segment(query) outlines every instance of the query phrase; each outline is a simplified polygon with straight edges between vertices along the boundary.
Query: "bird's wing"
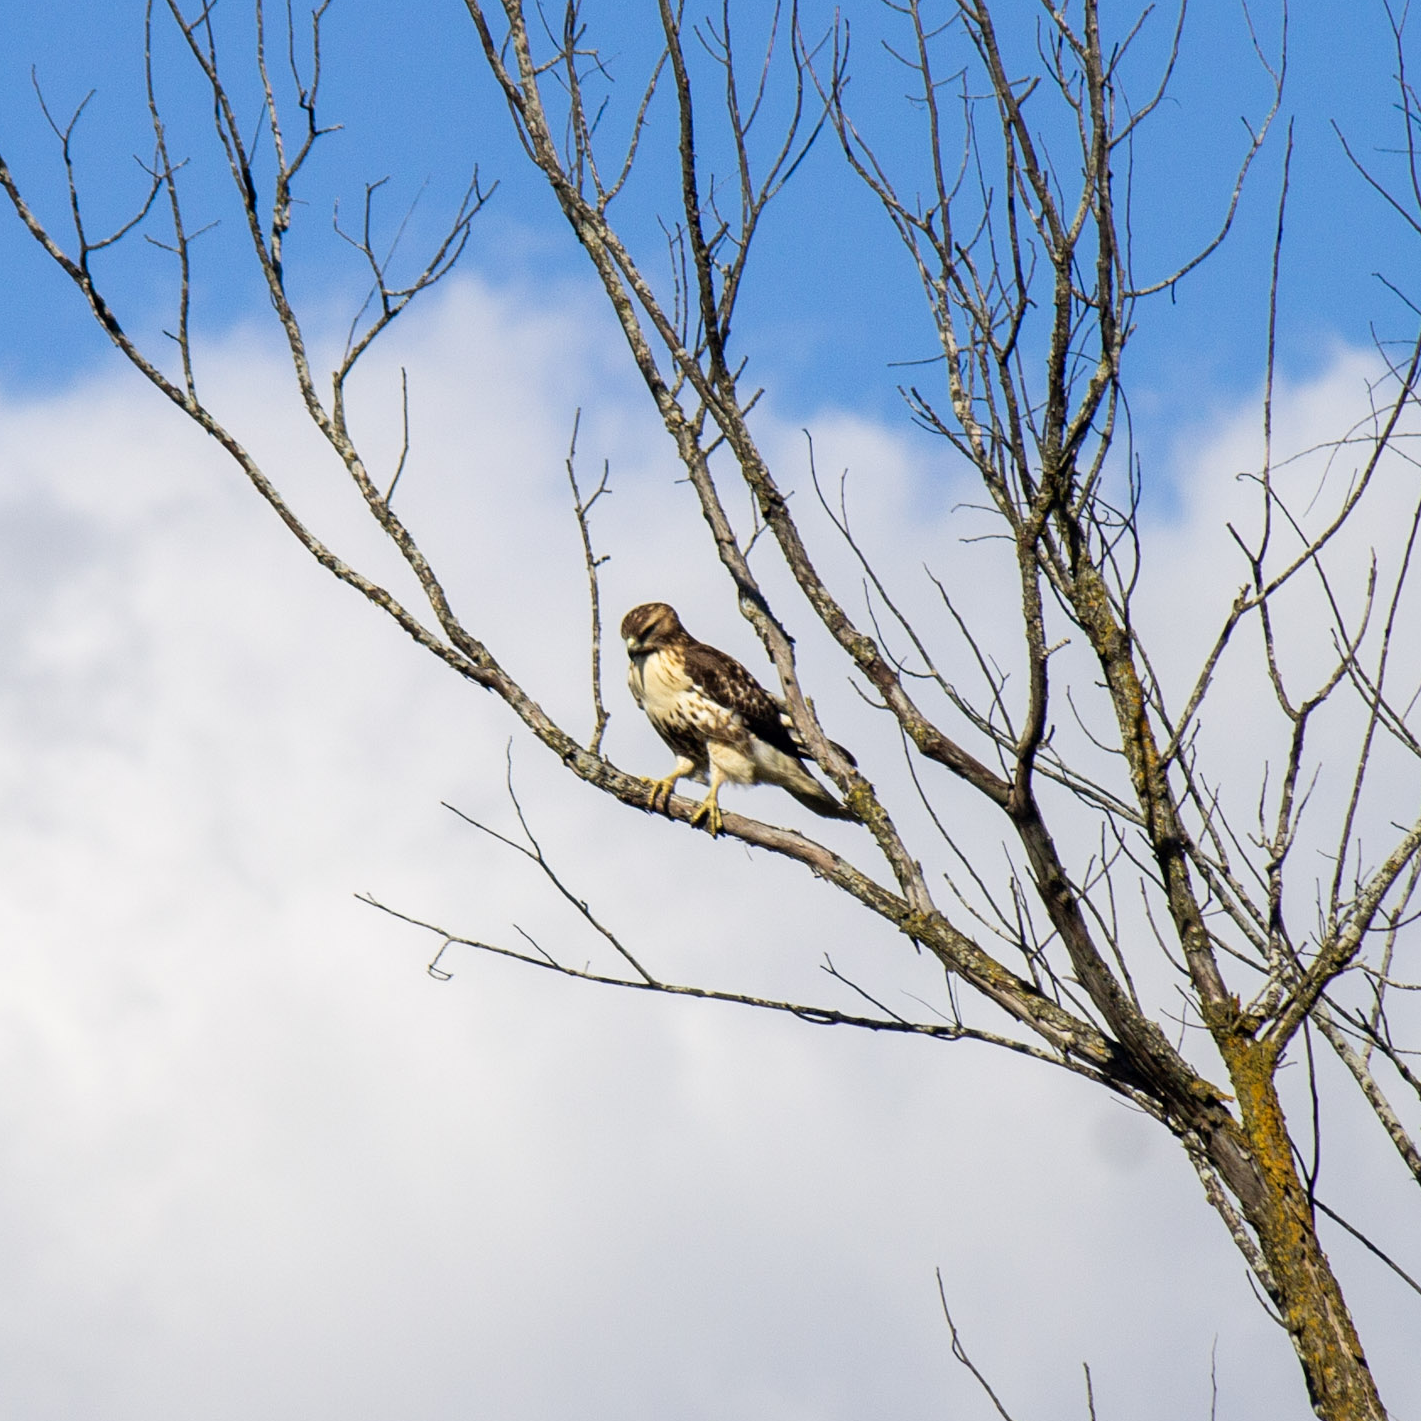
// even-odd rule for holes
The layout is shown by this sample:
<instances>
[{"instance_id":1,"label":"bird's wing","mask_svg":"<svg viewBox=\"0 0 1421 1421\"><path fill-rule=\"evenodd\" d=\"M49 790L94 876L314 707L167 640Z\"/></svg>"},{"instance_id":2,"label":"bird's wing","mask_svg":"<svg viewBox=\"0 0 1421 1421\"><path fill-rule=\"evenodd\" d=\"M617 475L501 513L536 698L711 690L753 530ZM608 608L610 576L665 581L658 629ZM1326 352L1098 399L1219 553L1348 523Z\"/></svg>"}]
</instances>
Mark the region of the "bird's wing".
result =
<instances>
[{"instance_id":1,"label":"bird's wing","mask_svg":"<svg viewBox=\"0 0 1421 1421\"><path fill-rule=\"evenodd\" d=\"M794 725L788 706L763 688L742 664L727 654L705 643L694 642L684 650L687 677L711 699L740 715L742 723L756 737L782 751L799 759L809 758L810 753ZM857 761L848 749L831 740L833 746L849 765L857 767Z\"/></svg>"},{"instance_id":2,"label":"bird's wing","mask_svg":"<svg viewBox=\"0 0 1421 1421\"><path fill-rule=\"evenodd\" d=\"M757 738L789 755L802 759L805 751L792 733L783 707L738 661L720 650L701 642L694 642L685 648L685 668L688 679L711 700L738 715L744 728Z\"/></svg>"}]
</instances>

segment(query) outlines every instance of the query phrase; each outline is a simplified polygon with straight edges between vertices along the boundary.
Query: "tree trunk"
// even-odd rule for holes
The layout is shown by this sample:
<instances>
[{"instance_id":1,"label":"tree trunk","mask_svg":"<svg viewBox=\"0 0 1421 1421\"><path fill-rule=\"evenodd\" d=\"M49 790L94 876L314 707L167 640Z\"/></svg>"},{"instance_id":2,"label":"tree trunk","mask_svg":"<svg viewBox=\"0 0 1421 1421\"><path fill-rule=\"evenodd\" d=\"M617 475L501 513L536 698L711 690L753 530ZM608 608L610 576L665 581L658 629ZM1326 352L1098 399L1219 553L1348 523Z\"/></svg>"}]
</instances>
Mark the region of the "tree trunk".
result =
<instances>
[{"instance_id":1,"label":"tree trunk","mask_svg":"<svg viewBox=\"0 0 1421 1421\"><path fill-rule=\"evenodd\" d=\"M1327 1421L1385 1421L1386 1415L1351 1315L1317 1234L1315 1216L1304 1185L1298 1174L1274 1080L1276 1065L1272 1049L1239 1032L1231 1043L1221 1042L1238 1099L1243 1128L1265 1189L1261 1200L1242 1200L1245 1215L1272 1273L1276 1291L1274 1298L1301 1364L1315 1413Z\"/></svg>"}]
</instances>

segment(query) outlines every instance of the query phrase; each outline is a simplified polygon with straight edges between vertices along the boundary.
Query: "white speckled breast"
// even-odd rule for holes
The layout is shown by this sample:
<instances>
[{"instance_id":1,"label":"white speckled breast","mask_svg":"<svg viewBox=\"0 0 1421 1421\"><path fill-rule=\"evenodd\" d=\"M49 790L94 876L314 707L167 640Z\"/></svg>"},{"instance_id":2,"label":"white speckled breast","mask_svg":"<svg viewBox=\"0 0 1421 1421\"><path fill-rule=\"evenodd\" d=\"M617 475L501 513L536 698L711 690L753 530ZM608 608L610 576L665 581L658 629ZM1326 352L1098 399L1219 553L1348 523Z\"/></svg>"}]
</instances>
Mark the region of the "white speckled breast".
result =
<instances>
[{"instance_id":1,"label":"white speckled breast","mask_svg":"<svg viewBox=\"0 0 1421 1421\"><path fill-rule=\"evenodd\" d=\"M661 652L653 652L646 656L633 658L629 666L628 683L634 698L653 720L665 721L675 716L679 702L691 689L691 683L679 666L669 663L669 659Z\"/></svg>"},{"instance_id":2,"label":"white speckled breast","mask_svg":"<svg viewBox=\"0 0 1421 1421\"><path fill-rule=\"evenodd\" d=\"M734 742L747 738L735 714L708 697L687 677L679 658L653 651L650 655L632 659L627 681L632 694L662 738L675 750L700 764L707 762L707 741L713 739Z\"/></svg>"}]
</instances>

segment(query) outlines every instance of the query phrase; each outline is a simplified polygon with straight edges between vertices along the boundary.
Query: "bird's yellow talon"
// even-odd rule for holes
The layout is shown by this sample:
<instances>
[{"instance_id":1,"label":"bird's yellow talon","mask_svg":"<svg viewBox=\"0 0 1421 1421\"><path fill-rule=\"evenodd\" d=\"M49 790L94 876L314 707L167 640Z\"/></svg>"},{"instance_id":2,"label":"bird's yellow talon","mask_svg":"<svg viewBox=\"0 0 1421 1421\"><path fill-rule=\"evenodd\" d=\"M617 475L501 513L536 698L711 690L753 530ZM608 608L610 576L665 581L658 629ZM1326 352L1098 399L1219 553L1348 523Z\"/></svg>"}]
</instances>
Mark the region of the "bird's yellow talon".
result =
<instances>
[{"instance_id":1,"label":"bird's yellow talon","mask_svg":"<svg viewBox=\"0 0 1421 1421\"><path fill-rule=\"evenodd\" d=\"M647 807L649 811L657 812L659 802L662 812L669 811L669 804L679 777L668 777L660 780L650 781L650 792Z\"/></svg>"},{"instance_id":2,"label":"bird's yellow talon","mask_svg":"<svg viewBox=\"0 0 1421 1421\"><path fill-rule=\"evenodd\" d=\"M694 812L690 820L692 827L699 826L703 820L708 833L713 837L718 836L723 830L723 821L721 813L713 798L708 797Z\"/></svg>"}]
</instances>

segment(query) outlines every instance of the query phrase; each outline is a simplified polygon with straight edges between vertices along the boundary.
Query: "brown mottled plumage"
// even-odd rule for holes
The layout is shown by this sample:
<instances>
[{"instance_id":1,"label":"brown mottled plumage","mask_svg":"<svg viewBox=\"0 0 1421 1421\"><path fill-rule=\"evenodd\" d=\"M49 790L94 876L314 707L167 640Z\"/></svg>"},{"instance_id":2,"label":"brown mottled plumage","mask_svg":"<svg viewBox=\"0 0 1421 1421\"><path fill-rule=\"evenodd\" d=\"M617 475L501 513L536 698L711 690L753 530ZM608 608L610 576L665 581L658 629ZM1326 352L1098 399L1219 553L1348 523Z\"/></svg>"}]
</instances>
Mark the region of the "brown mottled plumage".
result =
<instances>
[{"instance_id":1,"label":"brown mottled plumage","mask_svg":"<svg viewBox=\"0 0 1421 1421\"><path fill-rule=\"evenodd\" d=\"M852 815L802 764L806 752L785 706L765 690L737 660L689 635L672 607L664 603L647 603L630 610L620 627L630 658L628 681L631 693L660 736L679 758L668 776L652 783L651 809L663 798L668 804L678 779L689 776L710 786L691 823L703 821L714 836L722 827L717 795L723 782L777 784L822 817L851 819ZM852 764L848 752L835 746Z\"/></svg>"}]
</instances>

